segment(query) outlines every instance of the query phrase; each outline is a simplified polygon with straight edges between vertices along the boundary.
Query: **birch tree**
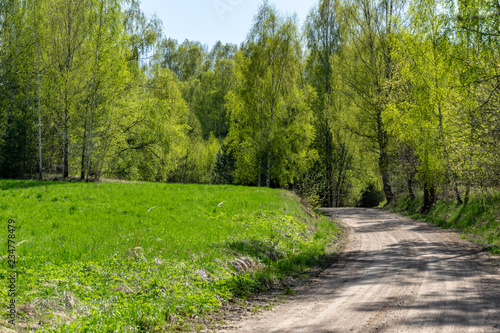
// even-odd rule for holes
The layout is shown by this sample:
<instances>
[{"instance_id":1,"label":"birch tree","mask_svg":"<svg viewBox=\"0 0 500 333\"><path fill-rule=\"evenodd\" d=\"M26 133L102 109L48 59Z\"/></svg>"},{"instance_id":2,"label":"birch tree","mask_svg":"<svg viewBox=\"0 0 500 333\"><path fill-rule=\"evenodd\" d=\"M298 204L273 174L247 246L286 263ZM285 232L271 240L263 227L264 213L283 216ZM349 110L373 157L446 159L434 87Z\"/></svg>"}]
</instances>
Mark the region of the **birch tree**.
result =
<instances>
[{"instance_id":1,"label":"birch tree","mask_svg":"<svg viewBox=\"0 0 500 333\"><path fill-rule=\"evenodd\" d=\"M305 27L305 33L310 54L307 61L306 73L308 80L317 93L317 99L313 105L315 118L314 122L316 133L314 145L319 155L319 162L326 178L326 203L329 207L340 205L342 201L342 187L351 153L344 139L345 130L339 120L339 112L344 103L342 94L340 89L341 81L335 74L340 60L339 54L343 47L341 18L342 14L340 1L332 0L322 0L317 7L313 8L308 16Z\"/></svg>"},{"instance_id":2,"label":"birch tree","mask_svg":"<svg viewBox=\"0 0 500 333\"><path fill-rule=\"evenodd\" d=\"M312 114L306 102L312 95L311 89L300 89L298 84L299 76L299 62L301 57L298 32L293 18L282 18L268 2L264 2L254 20L254 25L250 31L249 36L237 58L236 76L238 81L236 89L228 96L227 108L231 114L231 124L229 138L237 156L236 169L236 178L243 183L253 183L259 186L269 187L293 182L308 159L305 153L313 136L311 121Z\"/></svg>"},{"instance_id":3,"label":"birch tree","mask_svg":"<svg viewBox=\"0 0 500 333\"><path fill-rule=\"evenodd\" d=\"M369 142L378 155L378 165L387 202L391 202L394 197L390 181L389 163L390 155L390 137L383 121L383 113L390 91L385 90L386 83L392 79L394 68L394 62L392 58L392 46L390 41L391 37L397 30L396 18L401 18L405 8L405 2L398 0L386 0L380 1L364 0L359 2L349 1L345 9L346 21L346 36L347 42L350 46L350 51L345 53L344 67L346 83L349 87L351 100L356 107L356 113L357 125L351 126L352 131Z\"/></svg>"}]
</instances>

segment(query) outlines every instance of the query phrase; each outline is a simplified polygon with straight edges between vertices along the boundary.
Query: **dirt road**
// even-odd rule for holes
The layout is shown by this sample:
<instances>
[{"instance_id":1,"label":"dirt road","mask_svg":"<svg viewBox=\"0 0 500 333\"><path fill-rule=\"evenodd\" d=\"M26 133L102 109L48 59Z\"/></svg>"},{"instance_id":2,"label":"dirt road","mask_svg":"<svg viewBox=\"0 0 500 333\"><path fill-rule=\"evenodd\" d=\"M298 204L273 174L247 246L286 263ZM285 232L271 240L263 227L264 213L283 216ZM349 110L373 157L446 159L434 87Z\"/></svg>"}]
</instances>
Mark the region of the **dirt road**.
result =
<instances>
[{"instance_id":1,"label":"dirt road","mask_svg":"<svg viewBox=\"0 0 500 333\"><path fill-rule=\"evenodd\" d=\"M326 209L327 214L342 221L349 229L350 241L345 254L338 263L326 271L311 285L305 287L293 297L273 309L239 323L239 332L454 332L500 332L500 258L490 258L477 247L461 239L454 233L437 229L422 223L381 210L356 208Z\"/></svg>"}]
</instances>

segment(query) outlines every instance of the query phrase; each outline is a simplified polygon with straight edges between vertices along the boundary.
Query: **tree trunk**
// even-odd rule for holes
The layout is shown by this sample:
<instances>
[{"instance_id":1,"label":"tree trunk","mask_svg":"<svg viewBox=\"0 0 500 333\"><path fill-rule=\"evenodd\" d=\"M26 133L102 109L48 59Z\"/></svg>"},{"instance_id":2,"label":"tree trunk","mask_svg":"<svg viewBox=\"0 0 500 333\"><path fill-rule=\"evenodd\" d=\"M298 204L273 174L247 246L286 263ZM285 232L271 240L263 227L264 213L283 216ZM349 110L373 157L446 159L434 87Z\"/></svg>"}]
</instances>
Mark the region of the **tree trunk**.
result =
<instances>
[{"instance_id":1,"label":"tree trunk","mask_svg":"<svg viewBox=\"0 0 500 333\"><path fill-rule=\"evenodd\" d=\"M333 207L333 203L334 199L333 192L334 190L332 182L333 178L333 160L332 162L333 151L331 133L329 129L329 123L327 118L325 121L324 135L325 139L325 161L326 167L327 189L327 193L328 207Z\"/></svg>"},{"instance_id":2,"label":"tree trunk","mask_svg":"<svg viewBox=\"0 0 500 333\"><path fill-rule=\"evenodd\" d=\"M269 188L270 188L270 181L271 169L271 158L270 141L268 145L267 163L266 183L266 187Z\"/></svg>"},{"instance_id":3,"label":"tree trunk","mask_svg":"<svg viewBox=\"0 0 500 333\"><path fill-rule=\"evenodd\" d=\"M443 150L445 158L447 169L447 173L452 185L456 200L459 205L463 204L458 188L455 178L451 169L451 165L450 163L445 140L444 135L442 119L441 107L442 106L438 105L439 115L438 113L439 120L439 124L440 134L443 146Z\"/></svg>"},{"instance_id":4,"label":"tree trunk","mask_svg":"<svg viewBox=\"0 0 500 333\"><path fill-rule=\"evenodd\" d=\"M468 183L467 186L464 199L464 203L463 203L465 207L467 205L470 199L470 183Z\"/></svg>"},{"instance_id":5,"label":"tree trunk","mask_svg":"<svg viewBox=\"0 0 500 333\"><path fill-rule=\"evenodd\" d=\"M389 204L394 198L394 197L390 183L390 180L388 166L389 165L388 161L388 157L383 143L381 143L380 147L379 166L382 177L384 194L387 200L387 204Z\"/></svg>"},{"instance_id":6,"label":"tree trunk","mask_svg":"<svg viewBox=\"0 0 500 333\"><path fill-rule=\"evenodd\" d=\"M388 166L388 158L386 150L388 138L387 137L388 135L384 128L382 118L382 108L376 105L377 111L376 119L377 123L377 142L379 146L379 166L382 178L384 193L388 203L392 202L394 197L391 186L390 186ZM364 3L365 7L364 14L368 24L369 36L370 62L372 70L375 70L375 56L373 32L371 24L371 12L367 3ZM374 76L374 84L377 94L381 94L382 92L381 85L377 76ZM390 63L388 63L386 68L390 68Z\"/></svg>"},{"instance_id":7,"label":"tree trunk","mask_svg":"<svg viewBox=\"0 0 500 333\"><path fill-rule=\"evenodd\" d=\"M69 175L69 76L71 60L72 53L71 50L71 35L72 29L71 6L71 2L70 0L68 10L68 39L67 52L65 64L65 76L66 74L64 97L64 137L63 160L63 179L67 179Z\"/></svg>"},{"instance_id":8,"label":"tree trunk","mask_svg":"<svg viewBox=\"0 0 500 333\"><path fill-rule=\"evenodd\" d=\"M43 178L42 152L41 131L41 106L40 83L40 67L39 63L38 42L37 35L36 12L36 3L35 6L35 12L34 10L35 23L34 27L35 31L35 47L37 66L37 79L38 111L38 138L39 168L38 166L39 172L39 179L42 180Z\"/></svg>"},{"instance_id":9,"label":"tree trunk","mask_svg":"<svg viewBox=\"0 0 500 333\"><path fill-rule=\"evenodd\" d=\"M86 172L86 182L90 181L89 180L89 176L92 157L93 139L93 135L94 117L96 100L97 88L97 77L98 63L99 49L101 37L101 32L103 24L103 17L104 1L101 1L99 16L99 25L98 34L95 52L94 59L94 71L92 91L91 104L90 113L89 136L89 140L88 147L86 150L86 166L85 164Z\"/></svg>"},{"instance_id":10,"label":"tree trunk","mask_svg":"<svg viewBox=\"0 0 500 333\"><path fill-rule=\"evenodd\" d=\"M345 141L342 146L341 152L340 155L340 165L339 170L336 187L335 192L336 192L335 199L335 206L337 207L341 206L341 190L343 181L342 177L343 177L345 163L346 161L346 146Z\"/></svg>"},{"instance_id":11,"label":"tree trunk","mask_svg":"<svg viewBox=\"0 0 500 333\"><path fill-rule=\"evenodd\" d=\"M188 160L189 156L189 147L186 152L186 156L184 166L184 172L183 179L183 183L187 183L186 179L187 179Z\"/></svg>"},{"instance_id":12,"label":"tree trunk","mask_svg":"<svg viewBox=\"0 0 500 333\"><path fill-rule=\"evenodd\" d=\"M438 112L438 116L439 126L440 138L442 142L442 145L445 159L447 168L447 173L452 185L455 195L458 204L461 205L463 202L461 198L455 178L452 171L447 150L446 143L444 135L443 122L443 116L442 112L441 103L437 102ZM436 51L436 46L435 48L436 43L433 43L434 46L433 51L434 63L434 67L437 68ZM435 88L437 92L439 85L438 83L438 79L436 75L435 80Z\"/></svg>"},{"instance_id":13,"label":"tree trunk","mask_svg":"<svg viewBox=\"0 0 500 333\"><path fill-rule=\"evenodd\" d=\"M263 149L263 142L262 144L263 138L263 132L262 127L261 125L259 141L258 161L258 187L261 187L262 185L262 175L263 169L262 165L263 155L262 157Z\"/></svg>"},{"instance_id":14,"label":"tree trunk","mask_svg":"<svg viewBox=\"0 0 500 333\"><path fill-rule=\"evenodd\" d=\"M268 151L267 156L267 164L266 183L266 187L270 189L271 183L271 152L271 137L273 132L274 114L275 107L274 106L275 102L274 98L271 105L271 116L267 140L267 147ZM274 73L273 75L273 86L274 84ZM279 89L278 87L278 91L277 95L279 93Z\"/></svg>"},{"instance_id":15,"label":"tree trunk","mask_svg":"<svg viewBox=\"0 0 500 333\"><path fill-rule=\"evenodd\" d=\"M81 171L80 180L84 180L85 178L86 172L85 174L86 168L86 146L87 126L87 121L85 121L84 124L84 130L83 141L81 159Z\"/></svg>"},{"instance_id":16,"label":"tree trunk","mask_svg":"<svg viewBox=\"0 0 500 333\"><path fill-rule=\"evenodd\" d=\"M410 175L407 179L407 183L409 195L411 201L413 202L415 199L415 195L413 189L413 177L411 176Z\"/></svg>"},{"instance_id":17,"label":"tree trunk","mask_svg":"<svg viewBox=\"0 0 500 333\"><path fill-rule=\"evenodd\" d=\"M63 153L64 157L63 164L63 179L67 179L69 176L69 121L67 112L68 112L67 108L65 108L64 121L64 144Z\"/></svg>"},{"instance_id":18,"label":"tree trunk","mask_svg":"<svg viewBox=\"0 0 500 333\"><path fill-rule=\"evenodd\" d=\"M258 175L258 182L257 186L260 187L261 187L262 175L262 159L259 155Z\"/></svg>"},{"instance_id":19,"label":"tree trunk","mask_svg":"<svg viewBox=\"0 0 500 333\"><path fill-rule=\"evenodd\" d=\"M91 168L91 163L92 159L91 158L93 142L93 136L92 127L90 127L90 132L89 147L87 150L86 167L86 177L85 179L87 183L89 180L89 176ZM92 121L91 119L91 123L92 125Z\"/></svg>"},{"instance_id":20,"label":"tree trunk","mask_svg":"<svg viewBox=\"0 0 500 333\"><path fill-rule=\"evenodd\" d=\"M338 190L338 196L337 207L342 207L344 204L343 198L344 194L343 190L347 176L346 175L347 171L350 167L350 161L347 157L347 153L346 155L343 170L343 175L341 174L340 182Z\"/></svg>"},{"instance_id":21,"label":"tree trunk","mask_svg":"<svg viewBox=\"0 0 500 333\"><path fill-rule=\"evenodd\" d=\"M110 133L110 126L108 125L105 130L103 134L101 136L104 140L104 145L103 152L101 156L97 158L96 169L96 173L94 177L94 181L99 181L101 178L105 160L107 155L110 144L110 136L109 131Z\"/></svg>"},{"instance_id":22,"label":"tree trunk","mask_svg":"<svg viewBox=\"0 0 500 333\"><path fill-rule=\"evenodd\" d=\"M263 149L263 128L264 122L263 120L264 116L263 105L262 96L260 99L260 125L261 123L259 134L259 140L258 161L258 178L257 183L258 181L258 187L262 187L262 171Z\"/></svg>"},{"instance_id":23,"label":"tree trunk","mask_svg":"<svg viewBox=\"0 0 500 333\"><path fill-rule=\"evenodd\" d=\"M430 210L435 201L435 190L434 185L430 183L426 180L424 183L424 201L420 211L421 213L425 214L429 213Z\"/></svg>"}]
</instances>

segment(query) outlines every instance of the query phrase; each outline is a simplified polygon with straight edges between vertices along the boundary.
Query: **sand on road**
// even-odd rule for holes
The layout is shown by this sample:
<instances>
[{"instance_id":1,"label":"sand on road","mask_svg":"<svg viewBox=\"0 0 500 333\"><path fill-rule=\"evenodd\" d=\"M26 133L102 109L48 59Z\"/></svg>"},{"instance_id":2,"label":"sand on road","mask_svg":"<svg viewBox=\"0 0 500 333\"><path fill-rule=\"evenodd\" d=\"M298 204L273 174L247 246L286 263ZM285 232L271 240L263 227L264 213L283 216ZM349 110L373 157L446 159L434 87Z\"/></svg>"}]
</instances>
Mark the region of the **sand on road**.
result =
<instances>
[{"instance_id":1,"label":"sand on road","mask_svg":"<svg viewBox=\"0 0 500 333\"><path fill-rule=\"evenodd\" d=\"M349 208L324 209L326 214L341 221L348 228L350 240L346 250L339 261L327 270L311 284L299 290L297 294L285 302L274 307L272 311L264 312L236 324L237 332L454 332L500 332L500 261L498 257L490 257L476 245L462 239L455 233L435 228L426 224L379 209Z\"/></svg>"}]
</instances>

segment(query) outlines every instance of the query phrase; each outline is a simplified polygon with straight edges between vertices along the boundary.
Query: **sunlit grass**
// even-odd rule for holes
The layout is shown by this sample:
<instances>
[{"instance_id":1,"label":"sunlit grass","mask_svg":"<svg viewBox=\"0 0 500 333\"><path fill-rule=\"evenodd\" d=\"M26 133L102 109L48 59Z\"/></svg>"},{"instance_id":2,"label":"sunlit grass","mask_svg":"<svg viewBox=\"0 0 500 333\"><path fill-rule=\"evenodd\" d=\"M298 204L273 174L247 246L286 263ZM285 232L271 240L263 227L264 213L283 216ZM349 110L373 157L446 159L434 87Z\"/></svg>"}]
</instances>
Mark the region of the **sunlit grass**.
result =
<instances>
[{"instance_id":1,"label":"sunlit grass","mask_svg":"<svg viewBox=\"0 0 500 333\"><path fill-rule=\"evenodd\" d=\"M412 203L408 198L401 198L392 208L399 212L404 212L415 218L424 220L430 222L443 228L454 229L462 233L463 237L471 239L476 242L480 243L489 251L496 254L500 254L500 209L500 193L487 196L479 193L474 196L466 205L457 205L456 200L439 200L431 209L428 214L422 214L418 212L422 202L421 196Z\"/></svg>"},{"instance_id":2,"label":"sunlit grass","mask_svg":"<svg viewBox=\"0 0 500 333\"><path fill-rule=\"evenodd\" d=\"M0 247L7 249L7 220L16 220L16 243L24 242L16 249L18 277L16 298L20 325L63 332L96 331L168 331L174 328L187 329L195 316L205 316L219 309L222 302L259 291L295 272L319 264L337 229L324 217L312 218L304 211L296 197L286 191L242 187L144 183L122 184L101 183L97 184L23 181L0 181L0 221L5 227ZM4 257L1 272L3 285L0 307L7 308L7 261ZM242 265L233 260L243 258Z\"/></svg>"}]
</instances>

